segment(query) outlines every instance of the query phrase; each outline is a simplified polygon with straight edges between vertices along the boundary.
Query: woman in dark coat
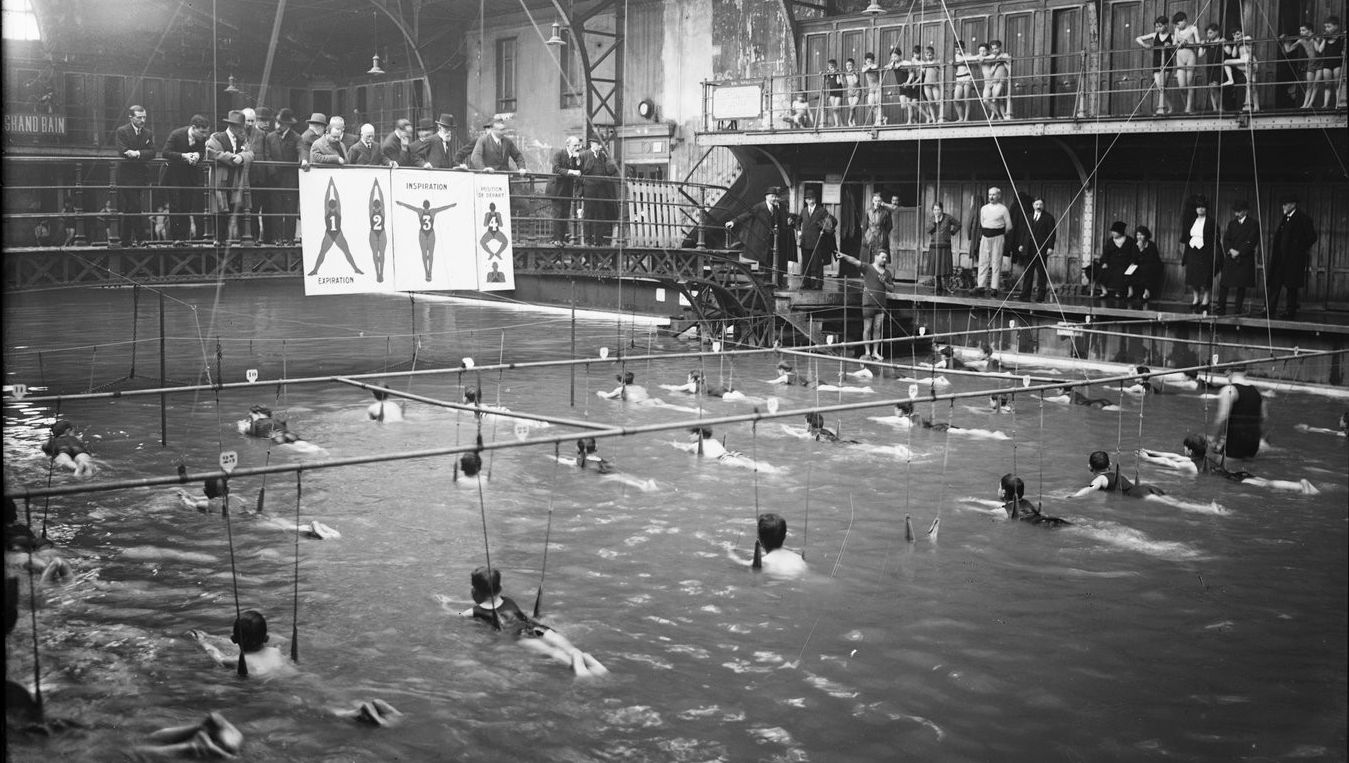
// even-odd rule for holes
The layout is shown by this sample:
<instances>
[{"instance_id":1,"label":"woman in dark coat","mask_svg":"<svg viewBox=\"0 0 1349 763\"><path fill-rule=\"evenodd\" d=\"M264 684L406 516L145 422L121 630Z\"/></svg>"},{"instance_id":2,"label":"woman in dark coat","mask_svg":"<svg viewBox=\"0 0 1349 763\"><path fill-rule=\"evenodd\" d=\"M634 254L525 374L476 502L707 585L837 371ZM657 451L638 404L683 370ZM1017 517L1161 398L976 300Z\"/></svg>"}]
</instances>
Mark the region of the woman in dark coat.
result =
<instances>
[{"instance_id":1,"label":"woman in dark coat","mask_svg":"<svg viewBox=\"0 0 1349 763\"><path fill-rule=\"evenodd\" d=\"M1151 231L1145 226L1140 225L1135 229L1134 236L1136 247L1138 251L1137 266L1134 273L1128 277L1131 302L1134 308L1149 309L1149 302L1156 299L1160 292L1163 273L1163 265Z\"/></svg>"},{"instance_id":2,"label":"woman in dark coat","mask_svg":"<svg viewBox=\"0 0 1349 763\"><path fill-rule=\"evenodd\" d=\"M1221 269L1222 262L1216 222L1208 214L1209 201L1203 196L1191 197L1182 220L1181 233L1179 239L1183 246L1182 262L1185 269L1185 284L1192 292L1192 312L1196 314L1208 313L1210 303L1210 293L1214 277Z\"/></svg>"},{"instance_id":3,"label":"woman in dark coat","mask_svg":"<svg viewBox=\"0 0 1349 763\"><path fill-rule=\"evenodd\" d=\"M1100 264L1099 282L1103 285L1112 306L1117 306L1125 300L1129 292L1128 272L1130 267L1135 265L1138 257L1138 252L1133 239L1129 237L1126 224L1120 220L1111 224L1110 233L1104 241Z\"/></svg>"}]
</instances>

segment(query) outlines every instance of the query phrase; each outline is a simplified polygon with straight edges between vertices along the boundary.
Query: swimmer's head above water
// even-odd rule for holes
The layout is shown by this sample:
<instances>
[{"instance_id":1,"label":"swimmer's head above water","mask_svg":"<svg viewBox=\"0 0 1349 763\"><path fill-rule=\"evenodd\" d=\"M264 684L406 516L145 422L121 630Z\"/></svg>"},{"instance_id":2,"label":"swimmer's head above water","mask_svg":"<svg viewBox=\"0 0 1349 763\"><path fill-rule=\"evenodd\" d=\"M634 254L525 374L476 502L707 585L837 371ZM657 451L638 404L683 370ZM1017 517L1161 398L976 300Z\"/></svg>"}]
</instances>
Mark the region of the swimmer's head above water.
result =
<instances>
[{"instance_id":1,"label":"swimmer's head above water","mask_svg":"<svg viewBox=\"0 0 1349 763\"><path fill-rule=\"evenodd\" d=\"M1192 457L1202 457L1206 456L1208 444L1207 439L1203 434L1191 433L1184 438L1183 443L1183 447L1188 455Z\"/></svg>"},{"instance_id":2,"label":"swimmer's head above water","mask_svg":"<svg viewBox=\"0 0 1349 763\"><path fill-rule=\"evenodd\" d=\"M771 552L782 547L785 541L787 530L787 524L784 518L774 513L765 513L758 516L758 538L763 547L765 553Z\"/></svg>"},{"instance_id":3,"label":"swimmer's head above water","mask_svg":"<svg viewBox=\"0 0 1349 763\"><path fill-rule=\"evenodd\" d=\"M484 566L473 570L470 577L471 581L472 599L478 604L491 600L501 593L501 577L500 570L494 568L490 570Z\"/></svg>"},{"instance_id":4,"label":"swimmer's head above water","mask_svg":"<svg viewBox=\"0 0 1349 763\"><path fill-rule=\"evenodd\" d=\"M370 389L372 394L377 401L385 401L389 396L388 386L381 385Z\"/></svg>"},{"instance_id":5,"label":"swimmer's head above water","mask_svg":"<svg viewBox=\"0 0 1349 763\"><path fill-rule=\"evenodd\" d=\"M896 415L903 416L908 416L913 414L914 410L912 402L900 402L895 404L895 409Z\"/></svg>"},{"instance_id":6,"label":"swimmer's head above water","mask_svg":"<svg viewBox=\"0 0 1349 763\"><path fill-rule=\"evenodd\" d=\"M53 437L59 437L74 430L73 424L66 420L59 420L54 422L51 428L51 433Z\"/></svg>"},{"instance_id":7,"label":"swimmer's head above water","mask_svg":"<svg viewBox=\"0 0 1349 763\"><path fill-rule=\"evenodd\" d=\"M811 412L804 415L809 428L813 430L825 428L825 421L823 415L818 412Z\"/></svg>"},{"instance_id":8,"label":"swimmer's head above water","mask_svg":"<svg viewBox=\"0 0 1349 763\"><path fill-rule=\"evenodd\" d=\"M1024 497L1024 481L1019 477L1013 474L1009 473L1002 476L1000 483L1000 498L1005 501L1018 500Z\"/></svg>"},{"instance_id":9,"label":"swimmer's head above water","mask_svg":"<svg viewBox=\"0 0 1349 763\"><path fill-rule=\"evenodd\" d=\"M1104 472L1110 468L1110 459L1108 453L1099 450L1092 452L1089 456L1089 468L1094 472Z\"/></svg>"},{"instance_id":10,"label":"swimmer's head above water","mask_svg":"<svg viewBox=\"0 0 1349 763\"><path fill-rule=\"evenodd\" d=\"M464 391L463 398L465 403L472 404L479 402L481 398L480 390L475 387L467 387Z\"/></svg>"},{"instance_id":11,"label":"swimmer's head above water","mask_svg":"<svg viewBox=\"0 0 1349 763\"><path fill-rule=\"evenodd\" d=\"M635 377L632 371L616 374L615 378L620 384L629 385L634 384Z\"/></svg>"},{"instance_id":12,"label":"swimmer's head above water","mask_svg":"<svg viewBox=\"0 0 1349 763\"><path fill-rule=\"evenodd\" d=\"M711 427L696 426L689 429L690 433L697 436L701 439L711 439L713 436L713 431Z\"/></svg>"},{"instance_id":13,"label":"swimmer's head above water","mask_svg":"<svg viewBox=\"0 0 1349 763\"><path fill-rule=\"evenodd\" d=\"M252 405L249 410L250 416L256 419L259 418L270 418L273 416L273 412L267 407L260 405Z\"/></svg>"},{"instance_id":14,"label":"swimmer's head above water","mask_svg":"<svg viewBox=\"0 0 1349 763\"><path fill-rule=\"evenodd\" d=\"M214 499L223 497L227 488L227 483L225 478L219 477L210 477L205 480L203 488L205 494L208 499Z\"/></svg>"},{"instance_id":15,"label":"swimmer's head above water","mask_svg":"<svg viewBox=\"0 0 1349 763\"><path fill-rule=\"evenodd\" d=\"M264 647L269 638L265 619L262 614L255 610L248 610L240 614L234 623L231 641L239 645L244 652L257 652Z\"/></svg>"}]
</instances>

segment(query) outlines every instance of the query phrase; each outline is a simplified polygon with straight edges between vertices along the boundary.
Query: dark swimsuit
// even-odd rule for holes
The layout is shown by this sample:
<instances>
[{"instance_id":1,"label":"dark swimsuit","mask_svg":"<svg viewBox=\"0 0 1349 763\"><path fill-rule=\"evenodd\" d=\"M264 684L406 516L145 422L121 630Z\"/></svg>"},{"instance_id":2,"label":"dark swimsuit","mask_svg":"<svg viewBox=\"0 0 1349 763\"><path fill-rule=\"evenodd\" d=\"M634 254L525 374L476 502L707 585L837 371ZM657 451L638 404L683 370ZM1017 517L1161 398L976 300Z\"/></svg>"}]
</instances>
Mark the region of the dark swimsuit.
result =
<instances>
[{"instance_id":1,"label":"dark swimsuit","mask_svg":"<svg viewBox=\"0 0 1349 763\"><path fill-rule=\"evenodd\" d=\"M475 605L473 609L473 617L479 619L516 637L534 638L540 637L551 628L534 620L525 614L511 598L502 596L501 605L496 608L494 617L493 610L485 608L480 605Z\"/></svg>"},{"instance_id":2,"label":"dark swimsuit","mask_svg":"<svg viewBox=\"0 0 1349 763\"><path fill-rule=\"evenodd\" d=\"M1244 384L1233 384L1238 395L1230 410L1226 428L1225 455L1235 458L1250 458L1258 452L1260 444L1260 434L1262 399L1261 395L1253 386Z\"/></svg>"},{"instance_id":3,"label":"dark swimsuit","mask_svg":"<svg viewBox=\"0 0 1349 763\"><path fill-rule=\"evenodd\" d=\"M1103 492L1117 492L1130 497L1140 498L1150 495L1165 495L1164 491L1156 487L1139 483L1134 483L1120 473L1117 464L1114 470L1105 474L1107 478L1107 484Z\"/></svg>"},{"instance_id":4,"label":"dark swimsuit","mask_svg":"<svg viewBox=\"0 0 1349 763\"><path fill-rule=\"evenodd\" d=\"M1152 65L1154 73L1159 72L1163 73L1174 67L1174 36L1169 34L1164 38L1160 33L1153 37L1153 61Z\"/></svg>"},{"instance_id":5,"label":"dark swimsuit","mask_svg":"<svg viewBox=\"0 0 1349 763\"><path fill-rule=\"evenodd\" d=\"M1340 34L1326 40L1315 64L1316 70L1331 70L1343 66L1344 46L1344 35Z\"/></svg>"},{"instance_id":6,"label":"dark swimsuit","mask_svg":"<svg viewBox=\"0 0 1349 763\"><path fill-rule=\"evenodd\" d=\"M73 459L80 455L88 452L81 440L71 435L61 435L61 436L49 439L47 443L43 445L42 450L50 457L54 458L63 453Z\"/></svg>"},{"instance_id":7,"label":"dark swimsuit","mask_svg":"<svg viewBox=\"0 0 1349 763\"><path fill-rule=\"evenodd\" d=\"M1256 476L1244 470L1230 471L1206 457L1190 459L1196 464L1197 469L1202 473L1207 473L1222 477L1234 482L1240 482Z\"/></svg>"},{"instance_id":8,"label":"dark swimsuit","mask_svg":"<svg viewBox=\"0 0 1349 763\"><path fill-rule=\"evenodd\" d=\"M1022 498L1015 502L1009 501L1003 505L1010 518L1029 523L1049 527L1055 527L1073 524L1066 520L1041 514L1039 507L1026 499Z\"/></svg>"}]
</instances>

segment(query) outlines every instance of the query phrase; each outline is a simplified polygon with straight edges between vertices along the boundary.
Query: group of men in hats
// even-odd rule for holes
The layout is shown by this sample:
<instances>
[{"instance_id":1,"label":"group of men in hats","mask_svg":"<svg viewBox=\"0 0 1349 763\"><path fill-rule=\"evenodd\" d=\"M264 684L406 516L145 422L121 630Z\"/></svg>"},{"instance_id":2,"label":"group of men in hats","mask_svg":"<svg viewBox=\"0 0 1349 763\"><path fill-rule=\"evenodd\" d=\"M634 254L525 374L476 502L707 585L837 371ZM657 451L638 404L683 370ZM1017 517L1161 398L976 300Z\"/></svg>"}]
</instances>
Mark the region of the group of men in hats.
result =
<instances>
[{"instance_id":1,"label":"group of men in hats","mask_svg":"<svg viewBox=\"0 0 1349 763\"><path fill-rule=\"evenodd\" d=\"M294 244L299 171L318 165L385 166L527 172L524 155L508 136L501 118L486 124L477 140L466 143L456 135L454 115L443 112L438 119L421 119L415 129L408 118L399 118L383 141L378 139L373 125L365 124L356 132L347 131L343 117L312 113L303 132L297 129L298 120L292 109L261 107L229 111L221 121L223 129L213 133L205 116L194 115L188 124L172 131L160 153L166 162L160 179L168 239L178 244L194 238L203 239L212 234L217 245L242 237L272 244ZM139 105L129 108L129 123L116 131L117 146L123 160L118 167L119 200L122 216L121 236L131 245L147 242L142 201L150 183L148 162L156 157L153 138L146 126L146 110ZM205 211L214 216L214 226L208 226ZM203 167L208 194L202 197Z\"/></svg>"}]
</instances>

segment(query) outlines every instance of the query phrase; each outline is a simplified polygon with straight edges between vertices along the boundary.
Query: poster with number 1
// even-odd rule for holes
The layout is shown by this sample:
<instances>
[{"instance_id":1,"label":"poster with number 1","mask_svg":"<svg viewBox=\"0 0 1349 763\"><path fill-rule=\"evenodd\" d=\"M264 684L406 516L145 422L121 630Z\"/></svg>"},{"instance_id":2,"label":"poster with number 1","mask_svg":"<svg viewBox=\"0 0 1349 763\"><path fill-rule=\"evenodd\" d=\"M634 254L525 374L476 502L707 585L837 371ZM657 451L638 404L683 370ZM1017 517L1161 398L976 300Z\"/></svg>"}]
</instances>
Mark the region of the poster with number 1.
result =
<instances>
[{"instance_id":1,"label":"poster with number 1","mask_svg":"<svg viewBox=\"0 0 1349 763\"><path fill-rule=\"evenodd\" d=\"M312 295L387 292L395 291L389 260L389 238L387 227L389 189L389 174L387 170L368 172L344 169L313 169L299 173L302 205L300 220L305 286L305 294Z\"/></svg>"}]
</instances>

